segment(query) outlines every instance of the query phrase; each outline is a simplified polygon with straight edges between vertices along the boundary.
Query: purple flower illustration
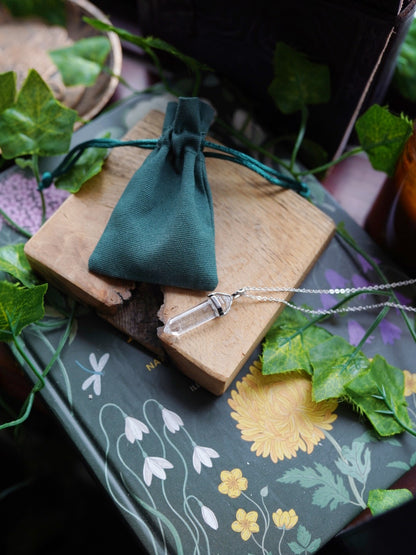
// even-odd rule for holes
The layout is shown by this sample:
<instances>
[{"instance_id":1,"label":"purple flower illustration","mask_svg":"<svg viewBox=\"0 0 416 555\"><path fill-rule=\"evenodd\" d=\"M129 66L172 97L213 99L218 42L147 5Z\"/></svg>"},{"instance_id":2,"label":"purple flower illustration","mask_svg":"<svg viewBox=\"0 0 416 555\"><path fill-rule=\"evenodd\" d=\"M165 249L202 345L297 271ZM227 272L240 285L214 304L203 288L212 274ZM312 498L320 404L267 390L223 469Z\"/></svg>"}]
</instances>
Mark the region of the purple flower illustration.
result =
<instances>
[{"instance_id":1,"label":"purple flower illustration","mask_svg":"<svg viewBox=\"0 0 416 555\"><path fill-rule=\"evenodd\" d=\"M331 288L343 288L347 286L348 282L348 280L334 270L330 269L329 269L325 271L325 276Z\"/></svg>"},{"instance_id":2,"label":"purple flower illustration","mask_svg":"<svg viewBox=\"0 0 416 555\"><path fill-rule=\"evenodd\" d=\"M361 267L363 272L366 273L371 270L373 269L371 265L362 255L358 254L357 257L357 259ZM373 258L373 262L376 264L377 264L381 261L377 260L379 259Z\"/></svg>"},{"instance_id":3,"label":"purple flower illustration","mask_svg":"<svg viewBox=\"0 0 416 555\"><path fill-rule=\"evenodd\" d=\"M326 310L332 308L337 302L336 298L332 295L328 293L322 293L320 296L322 307Z\"/></svg>"},{"instance_id":4,"label":"purple flower illustration","mask_svg":"<svg viewBox=\"0 0 416 555\"><path fill-rule=\"evenodd\" d=\"M400 304L406 306L410 305L412 301L409 298L402 294L396 292L396 296ZM396 309L397 311L400 309Z\"/></svg>"},{"instance_id":5,"label":"purple flower illustration","mask_svg":"<svg viewBox=\"0 0 416 555\"><path fill-rule=\"evenodd\" d=\"M380 324L380 331L382 339L384 344L392 344L401 337L402 331L398 326L392 323L388 319L383 319Z\"/></svg>"},{"instance_id":6,"label":"purple flower illustration","mask_svg":"<svg viewBox=\"0 0 416 555\"><path fill-rule=\"evenodd\" d=\"M366 288L372 285L367 279L362 276L358 274L354 274L352 277L352 282L354 287L359 288ZM368 294L363 294L362 298L363 298Z\"/></svg>"},{"instance_id":7,"label":"purple flower illustration","mask_svg":"<svg viewBox=\"0 0 416 555\"><path fill-rule=\"evenodd\" d=\"M348 325L349 343L354 346L358 345L364 336L365 330L356 320L350 319L348 321ZM369 336L366 341L366 343L370 343L374 338L374 336Z\"/></svg>"}]
</instances>

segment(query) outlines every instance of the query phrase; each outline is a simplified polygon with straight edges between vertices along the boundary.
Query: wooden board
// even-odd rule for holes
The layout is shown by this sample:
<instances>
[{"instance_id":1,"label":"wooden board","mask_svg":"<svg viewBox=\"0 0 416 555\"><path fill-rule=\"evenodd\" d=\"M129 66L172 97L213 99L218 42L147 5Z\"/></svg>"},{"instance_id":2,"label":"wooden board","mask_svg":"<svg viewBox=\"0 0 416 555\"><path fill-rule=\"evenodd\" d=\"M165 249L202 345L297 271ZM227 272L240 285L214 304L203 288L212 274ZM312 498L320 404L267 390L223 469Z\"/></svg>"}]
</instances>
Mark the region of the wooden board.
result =
<instances>
[{"instance_id":1,"label":"wooden board","mask_svg":"<svg viewBox=\"0 0 416 555\"><path fill-rule=\"evenodd\" d=\"M157 286L127 282L97 276L88 271L88 259L101 235L115 205L132 175L149 153L133 146L113 150L106 162L104 171L89 181L78 194L71 196L26 245L25 251L34 269L55 285L95 308L102 316L158 355L165 351L183 372L216 395L223 393L260 341L282 308L281 304L256 302L242 298L236 301L229 314L178 338L169 337L160 327L157 334L158 318L163 322L206 298L206 293L168 287L162 288L163 298ZM332 220L296 193L272 185L252 171L227 161L207 157L206 166L213 197L216 235L216 251L219 281L217 290L230 293L244 286L283 286L294 287L300 284L334 233L335 227ZM160 135L164 115L158 112L150 112L125 138L154 138ZM158 316L156 310L163 301Z\"/></svg>"}]
</instances>

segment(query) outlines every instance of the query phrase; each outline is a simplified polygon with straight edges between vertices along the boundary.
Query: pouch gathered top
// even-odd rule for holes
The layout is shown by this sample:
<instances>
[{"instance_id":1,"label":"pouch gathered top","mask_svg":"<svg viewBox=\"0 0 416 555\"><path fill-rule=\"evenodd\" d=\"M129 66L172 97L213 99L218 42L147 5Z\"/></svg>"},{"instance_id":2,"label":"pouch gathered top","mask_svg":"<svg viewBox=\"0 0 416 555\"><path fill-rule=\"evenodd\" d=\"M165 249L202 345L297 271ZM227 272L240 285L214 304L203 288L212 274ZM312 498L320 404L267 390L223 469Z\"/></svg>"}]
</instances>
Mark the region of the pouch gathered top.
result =
<instances>
[{"instance_id":1,"label":"pouch gathered top","mask_svg":"<svg viewBox=\"0 0 416 555\"><path fill-rule=\"evenodd\" d=\"M202 151L205 138L214 116L214 111L211 106L195 97L168 103L162 132L157 145L131 179L116 206L102 235L89 259L89 270L103 275L136 281L200 290L214 290L218 282L215 251L214 217L211 193L207 178L204 155Z\"/></svg>"}]
</instances>

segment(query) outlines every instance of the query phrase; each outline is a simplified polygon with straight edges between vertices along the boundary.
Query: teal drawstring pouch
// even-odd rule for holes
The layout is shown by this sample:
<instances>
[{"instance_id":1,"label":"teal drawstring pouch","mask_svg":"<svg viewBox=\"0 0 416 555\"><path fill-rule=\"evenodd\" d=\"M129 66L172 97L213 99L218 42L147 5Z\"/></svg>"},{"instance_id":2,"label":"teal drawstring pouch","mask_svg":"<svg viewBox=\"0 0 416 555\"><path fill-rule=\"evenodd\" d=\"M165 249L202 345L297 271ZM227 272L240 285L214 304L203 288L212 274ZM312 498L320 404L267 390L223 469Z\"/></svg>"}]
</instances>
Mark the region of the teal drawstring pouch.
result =
<instances>
[{"instance_id":1,"label":"teal drawstring pouch","mask_svg":"<svg viewBox=\"0 0 416 555\"><path fill-rule=\"evenodd\" d=\"M214 116L212 106L196 98L180 98L178 103L174 102L168 104L162 133L157 145L131 179L117 204L103 233L89 260L89 270L104 275L142 282L147 282L200 290L213 290L218 283L215 253L214 219L211 193L206 174L205 159L202 150L204 140Z\"/></svg>"},{"instance_id":2,"label":"teal drawstring pouch","mask_svg":"<svg viewBox=\"0 0 416 555\"><path fill-rule=\"evenodd\" d=\"M215 115L211 105L193 96L168 104L161 136L157 139L128 140L92 139L74 147L53 172L44 172L39 186L40 190L49 187L55 179L67 173L77 162L87 148L111 148L129 146L153 150L132 177L114 209L106 227L89 259L89 271L106 276L134 281L206 291L213 291L218 283L215 248L214 216L212 198L206 172L205 157L213 157L240 164L258 173L270 182L279 186L291 189L308 198L309 192L307 185L264 164L244 153L206 140L206 136ZM204 151L205 146L211 150Z\"/></svg>"}]
</instances>

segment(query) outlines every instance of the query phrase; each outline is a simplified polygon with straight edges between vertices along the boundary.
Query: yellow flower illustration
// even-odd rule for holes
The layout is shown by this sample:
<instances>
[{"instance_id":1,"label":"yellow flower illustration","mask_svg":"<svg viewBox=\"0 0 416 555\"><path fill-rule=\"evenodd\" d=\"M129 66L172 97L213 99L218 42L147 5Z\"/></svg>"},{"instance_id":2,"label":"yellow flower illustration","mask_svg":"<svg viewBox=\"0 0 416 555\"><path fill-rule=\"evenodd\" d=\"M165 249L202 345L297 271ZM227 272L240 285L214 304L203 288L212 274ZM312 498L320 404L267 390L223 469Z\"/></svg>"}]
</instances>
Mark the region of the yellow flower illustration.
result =
<instances>
[{"instance_id":1,"label":"yellow flower illustration","mask_svg":"<svg viewBox=\"0 0 416 555\"><path fill-rule=\"evenodd\" d=\"M257 360L250 368L250 372L241 381L237 382L237 390L231 391L231 397L228 402L233 411L230 416L237 421L237 428L241 430L241 436L244 441L252 442L251 451L255 451L257 456L270 457L275 464L278 460L295 457L299 449L310 454L319 441L325 438L323 430L333 429L331 423L338 417L334 412L337 407L337 400L328 400L317 403L313 401L311 394L311 381L305 373L292 373L269 375L262 375L261 370L261 363Z\"/></svg>"},{"instance_id":2,"label":"yellow flower illustration","mask_svg":"<svg viewBox=\"0 0 416 555\"><path fill-rule=\"evenodd\" d=\"M240 496L241 492L247 489L248 485L247 479L242 476L242 471L237 468L230 471L223 470L220 476L222 481L218 488L221 493L227 495L231 498L236 498Z\"/></svg>"},{"instance_id":3,"label":"yellow flower illustration","mask_svg":"<svg viewBox=\"0 0 416 555\"><path fill-rule=\"evenodd\" d=\"M411 395L416 392L416 373L412 373L407 370L403 371L405 383L404 394L406 397Z\"/></svg>"},{"instance_id":4,"label":"yellow flower illustration","mask_svg":"<svg viewBox=\"0 0 416 555\"><path fill-rule=\"evenodd\" d=\"M279 508L277 511L272 514L273 520L278 529L282 529L289 530L293 528L297 524L298 520L298 516L293 508L288 511L283 511Z\"/></svg>"},{"instance_id":5,"label":"yellow flower illustration","mask_svg":"<svg viewBox=\"0 0 416 555\"><path fill-rule=\"evenodd\" d=\"M247 514L245 510L239 508L236 513L236 519L231 526L232 530L236 532L241 533L241 537L245 542L251 537L252 533L255 533L259 531L259 526L257 523L258 513L255 511L249 511Z\"/></svg>"}]
</instances>

